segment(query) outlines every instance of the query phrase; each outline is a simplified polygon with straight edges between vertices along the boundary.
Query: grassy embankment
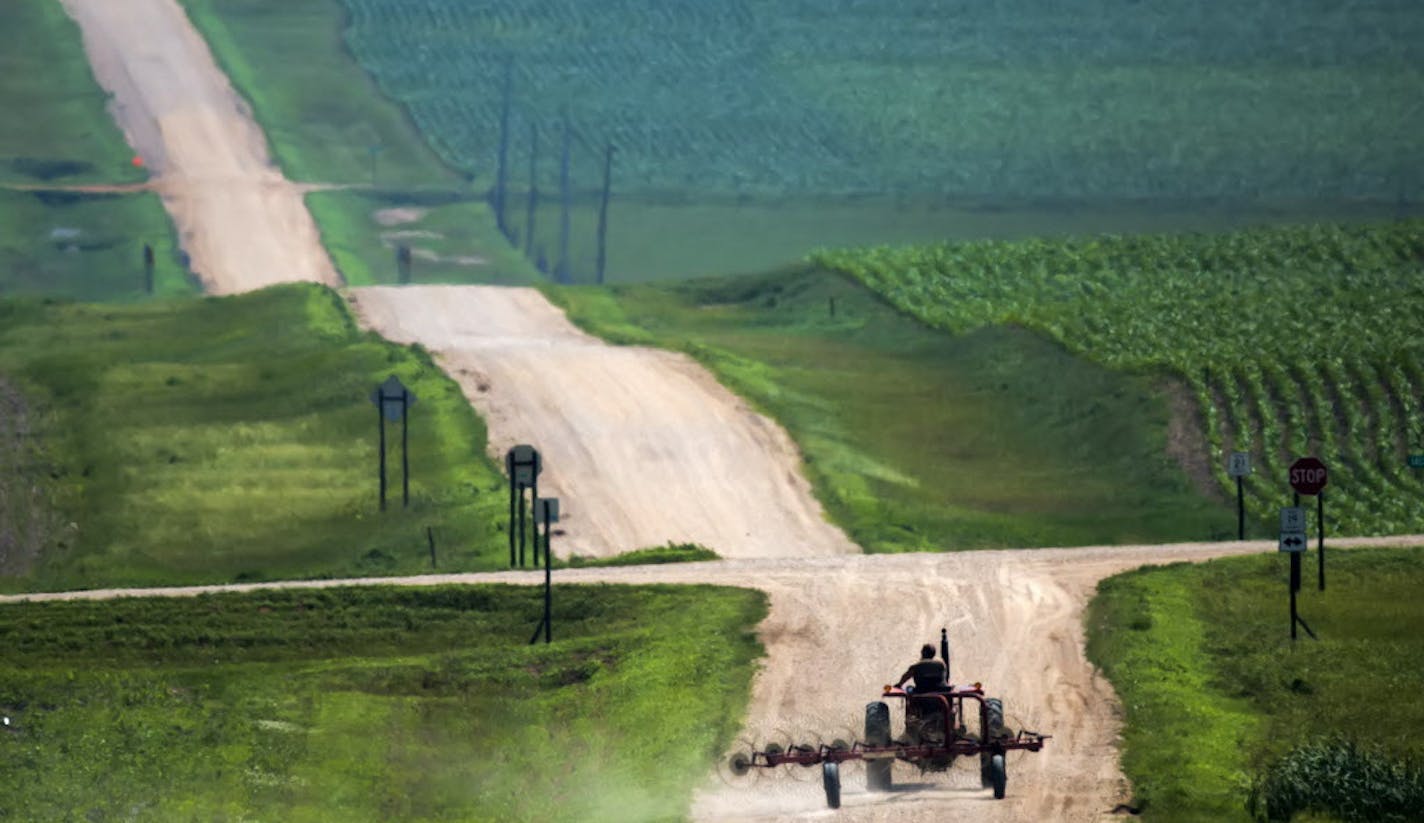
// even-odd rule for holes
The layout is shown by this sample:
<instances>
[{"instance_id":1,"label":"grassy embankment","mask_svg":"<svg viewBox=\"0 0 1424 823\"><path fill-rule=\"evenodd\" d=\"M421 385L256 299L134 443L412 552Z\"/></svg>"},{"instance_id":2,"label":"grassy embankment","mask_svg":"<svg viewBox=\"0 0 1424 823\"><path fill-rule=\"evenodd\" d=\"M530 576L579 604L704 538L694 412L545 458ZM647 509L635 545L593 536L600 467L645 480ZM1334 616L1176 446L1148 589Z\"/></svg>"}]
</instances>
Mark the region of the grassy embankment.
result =
<instances>
[{"instance_id":1,"label":"grassy embankment","mask_svg":"<svg viewBox=\"0 0 1424 823\"><path fill-rule=\"evenodd\" d=\"M1424 220L1362 225L1319 224L1208 235L1183 234L944 244L935 246L826 251L813 256L817 263L855 276L909 315L956 335L989 325L1018 324L1058 342L1073 353L1118 371L1173 375L1189 387L1204 424L1205 441L1192 444L1221 489L1235 491L1225 471L1225 455L1237 450L1249 453L1256 471L1246 481L1247 503L1256 520L1268 524L1291 498L1285 475L1295 458L1314 453L1331 468L1328 510L1331 533L1365 534L1416 533L1424 528L1424 476L1407 466L1407 456L1424 449L1424 339L1420 317L1424 315Z\"/></svg>"},{"instance_id":2,"label":"grassy embankment","mask_svg":"<svg viewBox=\"0 0 1424 823\"><path fill-rule=\"evenodd\" d=\"M1146 821L1247 821L1251 790L1267 773L1318 795L1355 804L1356 814L1345 813L1346 805L1317 805L1313 819L1370 820L1417 820L1418 806L1395 807L1403 815L1391 818L1367 802L1410 790L1410 777L1376 767L1374 789L1360 787L1366 781L1358 769L1318 770L1284 763L1287 753L1316 742L1343 756L1352 742L1380 763L1414 761L1414 802L1424 801L1424 744L1424 702L1416 698L1424 675L1424 604L1417 595L1424 582L1424 549L1329 550L1327 590L1317 592L1313 549L1306 559L1298 610L1321 639L1289 640L1285 557L1274 554L1134 571L1104 581L1088 611L1089 656L1111 679L1125 710L1123 765ZM1257 792L1260 812L1271 795L1280 814L1284 793Z\"/></svg>"},{"instance_id":3,"label":"grassy embankment","mask_svg":"<svg viewBox=\"0 0 1424 823\"><path fill-rule=\"evenodd\" d=\"M395 245L403 242L414 248L413 282L528 282L538 274L498 233L483 194L487 185L450 169L431 151L402 109L382 96L369 77L351 59L341 40L345 11L335 0L295 3L279 0L182 0L191 19L201 31L233 84L249 101L285 174L293 180L341 185L349 188L309 194L306 202L321 230L323 241L345 279L353 285L396 282ZM416 219L392 225L380 224L375 213L396 208L416 209Z\"/></svg>"},{"instance_id":4,"label":"grassy embankment","mask_svg":"<svg viewBox=\"0 0 1424 823\"><path fill-rule=\"evenodd\" d=\"M49 488L63 527L54 529L31 573L3 583L6 588L59 588L407 573L431 569L425 527L434 527L439 570L498 569L504 554L496 529L505 512L504 479L485 455L485 429L456 386L419 351L390 344L357 330L344 303L329 289L296 284L238 297L111 306L25 301L0 304L0 372L19 385L38 417L44 464L27 467L37 482ZM410 414L411 506L400 509L399 427L390 426L390 510L377 513L375 408L368 399L376 385L394 373L420 398Z\"/></svg>"},{"instance_id":5,"label":"grassy embankment","mask_svg":"<svg viewBox=\"0 0 1424 823\"><path fill-rule=\"evenodd\" d=\"M0 735L0 816L9 819L276 819L296 821L551 820L667 820L685 815L690 794L738 728L759 646L749 630L765 615L765 598L757 592L706 587L559 587L554 600L554 644L526 645L543 609L537 591L519 587L300 590L192 598L0 605L0 710L11 723Z\"/></svg>"},{"instance_id":6,"label":"grassy embankment","mask_svg":"<svg viewBox=\"0 0 1424 823\"><path fill-rule=\"evenodd\" d=\"M194 290L177 258L175 237L158 198L151 193L99 194L50 190L26 191L14 187L60 187L87 184L142 183L147 175L130 165L132 154L104 106L107 98L90 73L77 28L59 3L5 3L0 11L0 109L7 114L0 118L0 294L44 294L108 300L131 300L144 295L143 245L148 242L155 251L155 293L162 295L188 294Z\"/></svg>"},{"instance_id":7,"label":"grassy embankment","mask_svg":"<svg viewBox=\"0 0 1424 823\"><path fill-rule=\"evenodd\" d=\"M723 381L782 422L802 449L814 487L834 518L871 552L1210 538L1224 536L1234 521L1225 506L1192 491L1184 474L1167 455L1168 410L1153 379L1119 375L1070 356L1060 348L1020 329L994 328L955 338L909 320L847 277L799 269L777 275L694 281L664 286L575 287L551 292L578 324L619 342L654 344L687 351L709 366Z\"/></svg>"}]
</instances>

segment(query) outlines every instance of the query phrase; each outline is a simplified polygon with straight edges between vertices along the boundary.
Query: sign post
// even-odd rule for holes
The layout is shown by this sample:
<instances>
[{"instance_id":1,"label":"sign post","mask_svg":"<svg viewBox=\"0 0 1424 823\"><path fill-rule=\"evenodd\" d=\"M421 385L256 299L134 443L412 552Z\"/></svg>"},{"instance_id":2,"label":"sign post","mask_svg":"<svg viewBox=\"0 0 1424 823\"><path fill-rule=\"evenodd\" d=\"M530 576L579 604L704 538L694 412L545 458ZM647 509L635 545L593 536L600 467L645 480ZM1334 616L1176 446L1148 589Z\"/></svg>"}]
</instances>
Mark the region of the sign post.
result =
<instances>
[{"instance_id":1,"label":"sign post","mask_svg":"<svg viewBox=\"0 0 1424 823\"><path fill-rule=\"evenodd\" d=\"M1289 472L1289 482L1296 495L1317 496L1318 566L1318 586L1320 591L1325 591L1325 561L1324 544L1325 528L1323 491L1328 481L1328 473L1325 464L1315 457L1303 457L1291 465Z\"/></svg>"},{"instance_id":2,"label":"sign post","mask_svg":"<svg viewBox=\"0 0 1424 823\"><path fill-rule=\"evenodd\" d=\"M417 401L416 395L404 386L396 376L392 375L372 392L370 399L378 408L379 453L378 473L379 477L379 510L384 511L386 507L386 493L387 483L385 421L401 422L402 476L403 508L409 506L408 411Z\"/></svg>"},{"instance_id":3,"label":"sign post","mask_svg":"<svg viewBox=\"0 0 1424 823\"><path fill-rule=\"evenodd\" d=\"M1290 619L1290 634L1292 641L1297 640L1297 626L1303 626L1310 635L1314 636L1307 624L1299 616L1297 610L1297 593L1301 584L1301 556L1308 548L1308 541L1305 530L1305 510L1298 506L1280 509L1280 536L1279 551L1290 554L1290 570L1288 583Z\"/></svg>"},{"instance_id":4,"label":"sign post","mask_svg":"<svg viewBox=\"0 0 1424 823\"><path fill-rule=\"evenodd\" d=\"M507 452L505 461L510 483L509 535L511 567L525 566L525 548L526 542L524 492L526 488L532 490L532 497L536 506L538 499L537 478L542 469L542 460L538 451L531 445L521 444L515 446ZM534 541L533 562L538 563L538 538ZM516 528L518 533L517 544L518 551L516 556Z\"/></svg>"},{"instance_id":5,"label":"sign post","mask_svg":"<svg viewBox=\"0 0 1424 823\"><path fill-rule=\"evenodd\" d=\"M559 502L557 498L535 499L534 510L534 519L543 523L545 584L543 620L531 639L530 644L536 643L542 629L546 644L551 643L552 624L551 601L551 546L552 524L559 520Z\"/></svg>"},{"instance_id":6,"label":"sign post","mask_svg":"<svg viewBox=\"0 0 1424 823\"><path fill-rule=\"evenodd\" d=\"M1407 456L1407 465L1411 468L1417 469L1424 468L1424 454L1412 454Z\"/></svg>"},{"instance_id":7,"label":"sign post","mask_svg":"<svg viewBox=\"0 0 1424 823\"><path fill-rule=\"evenodd\" d=\"M1244 540L1244 503L1243 478L1252 472L1249 453L1238 451L1231 453L1228 464L1228 475L1235 478L1236 483L1238 510L1238 540Z\"/></svg>"}]
</instances>

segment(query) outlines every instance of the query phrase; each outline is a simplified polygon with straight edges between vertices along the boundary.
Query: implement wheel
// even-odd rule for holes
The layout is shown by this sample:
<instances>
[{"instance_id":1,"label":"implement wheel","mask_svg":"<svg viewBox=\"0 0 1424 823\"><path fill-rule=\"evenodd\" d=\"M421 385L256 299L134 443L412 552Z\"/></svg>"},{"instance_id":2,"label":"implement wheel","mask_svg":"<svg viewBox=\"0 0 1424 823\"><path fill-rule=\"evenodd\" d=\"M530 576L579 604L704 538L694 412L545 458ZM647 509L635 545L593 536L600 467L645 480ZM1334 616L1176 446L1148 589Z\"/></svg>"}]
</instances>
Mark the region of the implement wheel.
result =
<instances>
[{"instance_id":1,"label":"implement wheel","mask_svg":"<svg viewBox=\"0 0 1424 823\"><path fill-rule=\"evenodd\" d=\"M841 803L840 798L841 786L838 763L829 761L822 763L823 781L828 807L832 809L838 809Z\"/></svg>"},{"instance_id":2,"label":"implement wheel","mask_svg":"<svg viewBox=\"0 0 1424 823\"><path fill-rule=\"evenodd\" d=\"M891 725L889 707L885 702L876 701L866 705L865 741L868 746L877 747L891 745ZM867 787L871 792L878 792L890 791L893 786L892 768L894 762L892 758L866 760Z\"/></svg>"},{"instance_id":3,"label":"implement wheel","mask_svg":"<svg viewBox=\"0 0 1424 823\"><path fill-rule=\"evenodd\" d=\"M1001 799L1005 798L1007 777L1005 759L1003 754L993 754L990 760L989 772L994 798Z\"/></svg>"}]
</instances>

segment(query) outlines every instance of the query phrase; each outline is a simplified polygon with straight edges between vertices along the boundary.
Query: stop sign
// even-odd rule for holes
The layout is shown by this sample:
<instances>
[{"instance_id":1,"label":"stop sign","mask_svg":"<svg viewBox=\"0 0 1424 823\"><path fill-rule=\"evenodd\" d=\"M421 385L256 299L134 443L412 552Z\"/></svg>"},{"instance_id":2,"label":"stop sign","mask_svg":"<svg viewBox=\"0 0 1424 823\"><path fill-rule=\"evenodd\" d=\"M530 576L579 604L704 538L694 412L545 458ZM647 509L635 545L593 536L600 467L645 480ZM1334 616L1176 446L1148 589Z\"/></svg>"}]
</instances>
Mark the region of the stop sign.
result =
<instances>
[{"instance_id":1,"label":"stop sign","mask_svg":"<svg viewBox=\"0 0 1424 823\"><path fill-rule=\"evenodd\" d=\"M1291 465L1289 472L1289 482L1294 491L1302 495L1310 496L1319 494L1327 484L1327 473L1326 466L1318 459L1311 456L1299 459Z\"/></svg>"}]
</instances>

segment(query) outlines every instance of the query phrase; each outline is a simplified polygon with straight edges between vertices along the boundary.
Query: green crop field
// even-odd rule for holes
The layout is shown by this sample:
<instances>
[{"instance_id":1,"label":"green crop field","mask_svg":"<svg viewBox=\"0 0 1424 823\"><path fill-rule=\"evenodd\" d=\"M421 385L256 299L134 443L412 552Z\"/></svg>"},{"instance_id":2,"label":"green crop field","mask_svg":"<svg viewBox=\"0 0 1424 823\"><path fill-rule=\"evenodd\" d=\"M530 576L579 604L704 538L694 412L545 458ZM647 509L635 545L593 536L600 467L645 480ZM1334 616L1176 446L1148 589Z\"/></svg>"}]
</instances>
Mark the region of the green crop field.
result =
<instances>
[{"instance_id":1,"label":"green crop field","mask_svg":"<svg viewBox=\"0 0 1424 823\"><path fill-rule=\"evenodd\" d=\"M28 301L0 302L0 370L16 408L25 411L30 436L13 435L31 457L19 467L24 484L43 490L46 510L0 518L39 525L37 532L11 549L0 585L11 590L406 573L431 569L426 527L434 529L439 570L500 568L503 542L495 533L506 507L502 474L485 456L485 429L457 387L422 352L394 345L357 330L344 302L330 289L294 284L243 296L114 306ZM420 398L410 417L411 506L401 509L398 428L390 426L390 511L377 513L377 415L368 397L377 385L394 373Z\"/></svg>"},{"instance_id":2,"label":"green crop field","mask_svg":"<svg viewBox=\"0 0 1424 823\"><path fill-rule=\"evenodd\" d=\"M876 3L769 0L721 0L665 7L617 0L462 3L451 0L343 0L351 15L346 40L386 93L402 103L447 163L488 178L496 155L505 67L510 67L520 143L530 123L554 132L566 111L582 152L597 160L605 143L618 146L622 185L629 190L754 193L929 192L962 196L1113 198L1418 197L1424 180L1403 178L1420 149L1424 110L1416 98L1424 73L1424 19L1399 2L1368 0L1345 9L1331 3L1209 2L1175 6L1099 2L1067 11L1046 0L999 5L903 0ZM555 182L557 163L548 162L543 182Z\"/></svg>"},{"instance_id":3,"label":"green crop field","mask_svg":"<svg viewBox=\"0 0 1424 823\"><path fill-rule=\"evenodd\" d=\"M986 325L1017 325L1041 332L1077 354L1118 370L1176 375L1191 385L1205 424L1204 449L1224 491L1235 493L1225 473L1225 454L1238 450L1251 453L1256 470L1247 483L1248 505L1260 521L1270 521L1277 507L1290 503L1285 471L1295 458L1314 453L1331 468L1326 514L1330 532L1364 534L1424 531L1424 475L1406 465L1406 456L1424 449L1424 224L1417 220L1367 226L1318 225L1211 235L1174 235L971 243L821 252L815 262L859 278L901 310L931 325L960 335Z\"/></svg>"},{"instance_id":4,"label":"green crop field","mask_svg":"<svg viewBox=\"0 0 1424 823\"><path fill-rule=\"evenodd\" d=\"M1320 639L1289 640L1286 557L1274 554L1139 570L1102 581L1088 614L1088 655L1113 683L1125 710L1123 769L1134 785L1135 802L1146 821L1244 821L1252 819L1358 821L1362 823L1417 820L1424 790L1424 702L1417 699L1418 684L1424 681L1424 604L1417 595L1424 582L1424 549L1331 550L1327 545L1327 589L1316 591L1313 550L1305 559L1306 585L1299 595L1299 611Z\"/></svg>"},{"instance_id":5,"label":"green crop field","mask_svg":"<svg viewBox=\"0 0 1424 823\"><path fill-rule=\"evenodd\" d=\"M765 596L753 591L707 587L556 586L553 644L526 644L542 613L542 593L532 587L477 587L324 589L91 602L0 605L0 710L7 724L0 733L0 819L19 820L549 821L670 820L685 815L692 792L733 737L744 710L760 647L751 631L766 613Z\"/></svg>"}]
</instances>

